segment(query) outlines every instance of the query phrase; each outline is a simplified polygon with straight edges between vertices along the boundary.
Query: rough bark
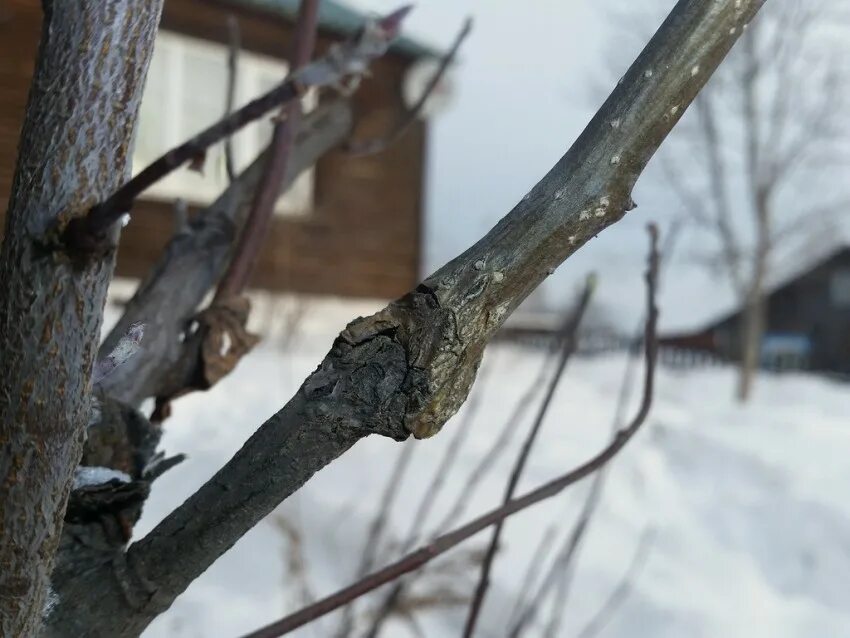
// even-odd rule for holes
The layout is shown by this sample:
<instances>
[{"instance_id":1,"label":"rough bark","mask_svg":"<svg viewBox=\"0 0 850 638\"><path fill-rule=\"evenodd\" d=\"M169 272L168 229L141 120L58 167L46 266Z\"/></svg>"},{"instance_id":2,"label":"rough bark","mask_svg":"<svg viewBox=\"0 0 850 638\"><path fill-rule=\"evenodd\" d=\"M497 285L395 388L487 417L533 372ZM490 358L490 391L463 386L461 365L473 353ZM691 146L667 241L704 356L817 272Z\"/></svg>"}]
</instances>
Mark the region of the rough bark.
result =
<instances>
[{"instance_id":1,"label":"rough bark","mask_svg":"<svg viewBox=\"0 0 850 638\"><path fill-rule=\"evenodd\" d=\"M0 356L5 372L0 379L0 633L4 636L31 636L37 633L73 472L80 459L89 406L88 397L106 290L114 262L114 248L98 258L82 262L71 259L54 241L61 225L109 195L128 176L128 158L146 70L161 7L158 0L102 0L98 2L45 2L42 37L19 148L19 158L10 200L0 265Z\"/></svg>"},{"instance_id":2,"label":"rough bark","mask_svg":"<svg viewBox=\"0 0 850 638\"><path fill-rule=\"evenodd\" d=\"M108 354L134 321L146 324L145 348L103 381L102 387L109 396L136 406L146 398L165 394L172 377L181 378L181 371L171 370L180 361L183 350L183 338L190 320L205 297L220 278L232 251L235 238L242 226L255 189L261 178L266 155L264 153L239 175L216 201L195 217L185 230L174 237L155 266L129 302L123 316L109 334L101 347L101 355ZM286 176L281 185L281 193L306 169L315 164L319 157L348 137L352 126L351 106L346 101L335 101L323 105L303 119Z\"/></svg>"},{"instance_id":3,"label":"rough bark","mask_svg":"<svg viewBox=\"0 0 850 638\"><path fill-rule=\"evenodd\" d=\"M248 530L325 465L369 433L397 438L433 436L464 401L475 375L484 346L508 315L550 272L589 239L618 220L634 205L630 196L635 181L654 152L762 4L763 0L716 2L681 0L571 149L522 201L480 241L438 271L412 292L371 317L354 321L337 339L330 353L287 405L263 425L230 462L146 537L110 564L81 575L72 588L74 604L62 605L49 617L51 635L70 635L83 626L91 636L136 636L196 578Z\"/></svg>"}]
</instances>

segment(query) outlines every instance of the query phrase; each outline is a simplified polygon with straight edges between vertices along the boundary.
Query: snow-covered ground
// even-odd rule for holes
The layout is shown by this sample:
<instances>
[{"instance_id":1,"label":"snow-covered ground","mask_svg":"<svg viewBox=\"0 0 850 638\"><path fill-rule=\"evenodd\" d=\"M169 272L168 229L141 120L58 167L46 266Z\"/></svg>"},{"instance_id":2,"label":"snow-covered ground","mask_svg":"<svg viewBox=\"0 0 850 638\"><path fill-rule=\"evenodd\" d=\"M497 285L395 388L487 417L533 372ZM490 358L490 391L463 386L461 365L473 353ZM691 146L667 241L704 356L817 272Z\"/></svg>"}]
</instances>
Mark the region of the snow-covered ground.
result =
<instances>
[{"instance_id":1,"label":"snow-covered ground","mask_svg":"<svg viewBox=\"0 0 850 638\"><path fill-rule=\"evenodd\" d=\"M773 638L850 637L850 385L799 374L761 377L753 403L741 408L732 401L733 375L730 369L669 370L660 369L654 408L645 428L614 463L573 583L560 635L576 636L620 582L648 529L652 539L643 569L636 573L630 593L599 635L609 638L722 637ZM286 571L292 548L276 517L282 517L301 537L310 589L322 596L351 581L362 550L366 529L401 445L372 436L331 465L221 558L144 635L148 637L236 637L296 608L300 585ZM193 395L177 403L162 444L170 452L188 452L190 459L158 480L136 533L140 537L203 482L248 438L260 422L278 409L316 365L345 321L371 307L317 302L308 306L300 331L285 350L274 335L210 393ZM584 460L606 442L626 359L622 356L571 361L522 483L522 491ZM428 532L452 503L469 470L480 457L541 365L541 354L505 345L488 350L489 379L475 389L485 399L436 509L426 526ZM481 636L502 636L537 541L555 520L566 533L584 499L589 480L566 493L510 520L484 612ZM435 439L418 441L392 516L397 535L402 536L463 415L462 411ZM517 428L511 448L476 494L464 520L497 504L528 417ZM457 636L465 609L444 606L417 615L427 636ZM333 616L302 630L300 636L331 636L339 620ZM387 626L384 637L411 636L409 624L399 621ZM472 577L452 576L451 589L464 594L472 590ZM481 547L489 535L484 532L447 559ZM398 554L383 548L380 561L390 561Z\"/></svg>"}]
</instances>

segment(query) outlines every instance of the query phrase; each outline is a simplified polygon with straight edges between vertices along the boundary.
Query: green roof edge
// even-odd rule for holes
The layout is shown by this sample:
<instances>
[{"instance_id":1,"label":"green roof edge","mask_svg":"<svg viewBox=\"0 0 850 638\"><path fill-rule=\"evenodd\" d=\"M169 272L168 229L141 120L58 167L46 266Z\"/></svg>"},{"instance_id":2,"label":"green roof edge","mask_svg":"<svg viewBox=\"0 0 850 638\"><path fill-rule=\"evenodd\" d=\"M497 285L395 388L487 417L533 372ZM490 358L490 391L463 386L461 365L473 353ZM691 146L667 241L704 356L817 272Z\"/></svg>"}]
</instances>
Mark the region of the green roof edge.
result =
<instances>
[{"instance_id":1,"label":"green roof edge","mask_svg":"<svg viewBox=\"0 0 850 638\"><path fill-rule=\"evenodd\" d=\"M345 36L351 35L361 28L369 14L352 8L336 0L321 0L319 7L319 28L328 31ZM230 4L248 6L289 18L295 17L301 0L227 0ZM400 36L391 46L390 51L412 58L441 57L441 52L437 49L405 36Z\"/></svg>"}]
</instances>

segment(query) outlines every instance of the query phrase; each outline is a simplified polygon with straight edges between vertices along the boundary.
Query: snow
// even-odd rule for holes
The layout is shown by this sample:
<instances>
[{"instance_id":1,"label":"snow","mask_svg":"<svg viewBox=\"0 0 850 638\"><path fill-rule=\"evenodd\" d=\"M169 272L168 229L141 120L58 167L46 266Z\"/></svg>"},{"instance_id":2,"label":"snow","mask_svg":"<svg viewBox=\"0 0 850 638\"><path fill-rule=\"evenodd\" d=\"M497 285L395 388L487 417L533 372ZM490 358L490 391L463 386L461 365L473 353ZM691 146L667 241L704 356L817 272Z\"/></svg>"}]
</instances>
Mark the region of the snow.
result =
<instances>
[{"instance_id":1,"label":"snow","mask_svg":"<svg viewBox=\"0 0 850 638\"><path fill-rule=\"evenodd\" d=\"M101 485L113 480L117 480L123 482L130 482L132 477L121 471L105 467L87 466L80 466L75 471L73 489L77 489L88 486Z\"/></svg>"},{"instance_id":2,"label":"snow","mask_svg":"<svg viewBox=\"0 0 850 638\"><path fill-rule=\"evenodd\" d=\"M744 408L733 402L734 371L720 367L689 370L660 369L654 408L645 427L612 465L599 509L582 550L562 628L563 636L576 636L620 582L646 529L654 532L644 568L635 576L631 592L600 635L606 638L746 636L750 638L850 637L850 531L849 396L846 384L800 374L761 377L754 400ZM299 531L311 591L324 596L351 581L377 500L401 445L372 436L315 476L306 486L248 534L202 576L144 634L145 638L238 636L297 608L299 585L287 572L291 546L274 517L282 517ZM178 401L161 443L170 453L185 452L190 458L158 479L135 534L138 539L215 472L268 416L277 411L328 350L334 334L355 316L380 307L378 302L347 303L312 299L296 333L282 346L284 329L265 341L217 388ZM523 492L586 459L606 443L625 364L624 355L571 361L520 487ZM498 431L542 363L540 353L507 345L489 348L484 364L492 368L486 385L475 388L485 399L426 529L427 533L449 508L464 478ZM563 521L562 538L580 508L590 481L510 520L482 619L481 636L501 636L536 543L553 521ZM403 536L462 415L462 411L436 438L418 442L392 518L397 535ZM497 504L524 427L516 431L510 448L475 494L464 520ZM457 635L463 620L463 607L442 607L416 615L427 636ZM293 634L307 637L332 635L339 619L332 616ZM446 564L483 546L489 535L482 534L447 556ZM472 591L471 568L448 580L455 592ZM383 636L411 636L409 625L393 620ZM383 549L380 561L394 560L396 551Z\"/></svg>"}]
</instances>

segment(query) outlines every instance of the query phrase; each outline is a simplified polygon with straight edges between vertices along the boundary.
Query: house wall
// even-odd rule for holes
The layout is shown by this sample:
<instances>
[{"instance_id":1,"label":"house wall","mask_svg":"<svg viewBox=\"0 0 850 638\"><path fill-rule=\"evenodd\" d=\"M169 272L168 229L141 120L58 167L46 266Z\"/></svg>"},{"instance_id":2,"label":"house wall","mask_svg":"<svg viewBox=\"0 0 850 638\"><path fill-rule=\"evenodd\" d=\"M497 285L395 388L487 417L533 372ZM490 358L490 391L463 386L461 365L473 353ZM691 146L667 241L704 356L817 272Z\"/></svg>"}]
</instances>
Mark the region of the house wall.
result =
<instances>
[{"instance_id":1,"label":"house wall","mask_svg":"<svg viewBox=\"0 0 850 638\"><path fill-rule=\"evenodd\" d=\"M845 250L815 268L792 283L775 292L769 300L768 313L768 326L775 332L799 332L809 336L812 344L810 368L840 372L850 372L850 307L836 305L830 293L830 280L837 270L850 269L850 250Z\"/></svg>"},{"instance_id":2,"label":"house wall","mask_svg":"<svg viewBox=\"0 0 850 638\"><path fill-rule=\"evenodd\" d=\"M391 298L406 292L419 280L426 126L417 121L397 143L379 155L353 158L338 150L328 154L315 167L315 208L308 216L274 219L252 285L272 289L337 295ZM6 202L10 191L17 144L40 31L40 3L30 0L7 0L0 7L0 201ZM400 85L409 60L390 54L373 66L374 77L364 82L352 101L358 122L355 137L371 137L391 128L403 112ZM141 201L134 207L132 222L124 231L119 249L117 273L127 276L144 276L173 231L172 205L163 202ZM233 10L209 0L166 0L162 28L225 43L227 39L226 20ZM281 57L288 53L293 28L285 21L252 10L238 13L243 48L259 53ZM332 41L324 35L318 44L321 51Z\"/></svg>"},{"instance_id":3,"label":"house wall","mask_svg":"<svg viewBox=\"0 0 850 638\"><path fill-rule=\"evenodd\" d=\"M830 281L836 271L850 268L850 249L840 252L791 282L774 291L768 298L766 322L767 332L794 335L803 335L809 338L811 346L807 367L813 370L850 373L850 307L843 307L835 304L830 293ZM706 332L712 335L717 353L736 361L739 355L740 316L735 314L712 327Z\"/></svg>"}]
</instances>

